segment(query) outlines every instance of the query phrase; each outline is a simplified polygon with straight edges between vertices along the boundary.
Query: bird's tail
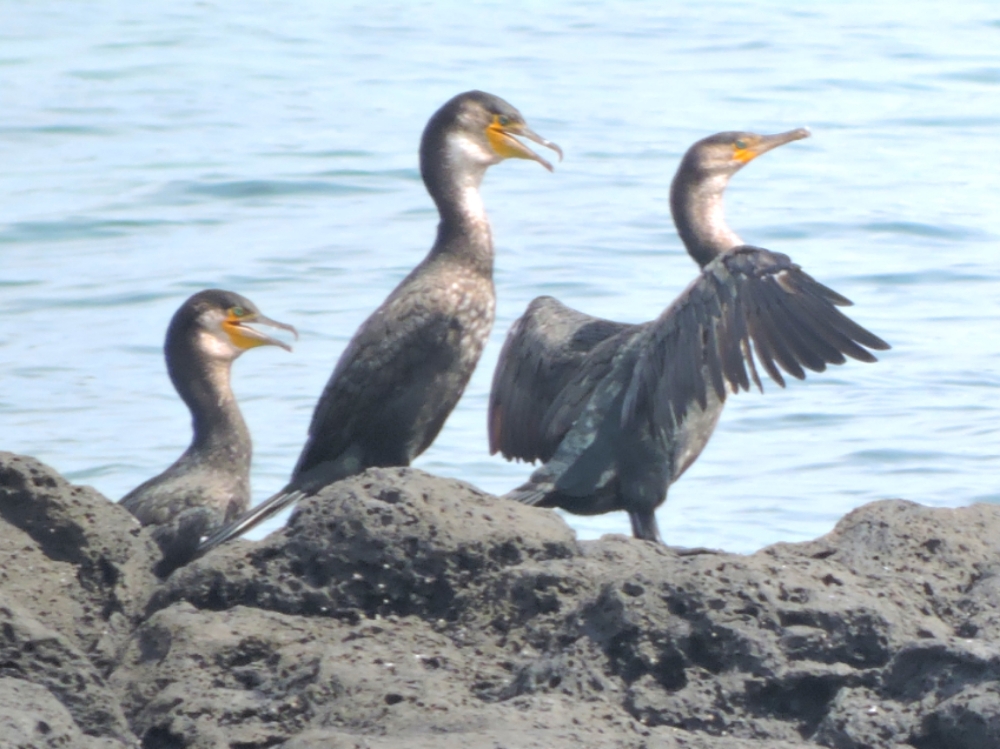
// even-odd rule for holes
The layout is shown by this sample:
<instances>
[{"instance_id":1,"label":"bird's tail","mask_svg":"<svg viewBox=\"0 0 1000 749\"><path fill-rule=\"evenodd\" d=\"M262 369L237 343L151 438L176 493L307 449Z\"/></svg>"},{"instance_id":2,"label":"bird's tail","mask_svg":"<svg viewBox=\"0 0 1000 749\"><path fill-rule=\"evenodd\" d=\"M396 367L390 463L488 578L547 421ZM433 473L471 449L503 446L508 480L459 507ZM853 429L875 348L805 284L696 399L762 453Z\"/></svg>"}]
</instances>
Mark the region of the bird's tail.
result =
<instances>
[{"instance_id":1,"label":"bird's tail","mask_svg":"<svg viewBox=\"0 0 1000 749\"><path fill-rule=\"evenodd\" d=\"M547 490L530 481L522 485L503 495L503 498L519 502L528 505L537 506L546 498Z\"/></svg>"},{"instance_id":2,"label":"bird's tail","mask_svg":"<svg viewBox=\"0 0 1000 749\"><path fill-rule=\"evenodd\" d=\"M215 532L202 541L195 554L199 557L219 545L248 531L306 496L307 492L297 490L289 491L287 489L274 495Z\"/></svg>"}]
</instances>

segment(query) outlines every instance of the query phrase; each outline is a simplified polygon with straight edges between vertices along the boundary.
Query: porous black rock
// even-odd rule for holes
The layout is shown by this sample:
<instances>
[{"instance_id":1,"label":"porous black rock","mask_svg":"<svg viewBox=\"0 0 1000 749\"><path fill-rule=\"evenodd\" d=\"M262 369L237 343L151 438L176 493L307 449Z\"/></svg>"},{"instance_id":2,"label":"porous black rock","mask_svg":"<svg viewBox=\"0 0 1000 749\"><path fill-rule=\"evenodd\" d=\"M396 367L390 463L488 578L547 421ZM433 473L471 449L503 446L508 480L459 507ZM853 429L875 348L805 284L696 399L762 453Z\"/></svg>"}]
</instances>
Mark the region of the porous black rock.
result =
<instances>
[{"instance_id":1,"label":"porous black rock","mask_svg":"<svg viewBox=\"0 0 1000 749\"><path fill-rule=\"evenodd\" d=\"M91 488L70 484L52 469L32 458L0 452L0 591L15 598L22 607L89 656L99 670L107 674L117 661L117 653L142 617L145 605L158 583L151 570L159 556L158 548L129 513Z\"/></svg>"},{"instance_id":2,"label":"porous black rock","mask_svg":"<svg viewBox=\"0 0 1000 749\"><path fill-rule=\"evenodd\" d=\"M158 553L147 532L92 490L74 487L32 460L0 455L0 539L7 539L0 565L2 608L16 638L1 639L0 694L11 694L17 715L0 705L0 721L39 746L38 726L110 747L132 741L147 749L224 747L345 748L587 747L723 749L890 749L981 749L1000 745L1000 508L988 505L939 510L900 500L871 503L848 514L829 535L807 543L777 544L750 555L684 552L618 536L580 543L556 514L491 497L466 484L410 469L375 469L332 486L298 507L286 528L259 542L236 541L158 581L151 571ZM63 670L88 689L70 694L61 681ZM87 627L75 621L80 610L92 611Z\"/></svg>"},{"instance_id":3,"label":"porous black rock","mask_svg":"<svg viewBox=\"0 0 1000 749\"><path fill-rule=\"evenodd\" d=\"M299 505L285 529L258 543L238 541L177 572L151 604L152 610L174 600L189 600L201 608L223 609L239 603L294 614L357 618L391 615L454 619L464 607L463 601L495 571L531 561L563 558L578 553L574 533L553 513L544 513L488 495L463 482L437 478L415 469L374 469L337 483Z\"/></svg>"}]
</instances>

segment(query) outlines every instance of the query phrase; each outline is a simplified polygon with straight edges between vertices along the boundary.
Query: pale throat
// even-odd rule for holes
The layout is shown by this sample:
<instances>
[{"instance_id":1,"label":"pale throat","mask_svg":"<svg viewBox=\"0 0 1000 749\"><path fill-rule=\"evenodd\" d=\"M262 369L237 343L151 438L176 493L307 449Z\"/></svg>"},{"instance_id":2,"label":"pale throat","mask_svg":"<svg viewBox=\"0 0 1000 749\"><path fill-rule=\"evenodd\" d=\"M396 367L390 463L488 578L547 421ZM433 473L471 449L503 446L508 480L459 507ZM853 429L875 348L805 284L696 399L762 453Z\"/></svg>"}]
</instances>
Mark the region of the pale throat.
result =
<instances>
[{"instance_id":1,"label":"pale throat","mask_svg":"<svg viewBox=\"0 0 1000 749\"><path fill-rule=\"evenodd\" d=\"M215 333L202 329L198 334L198 346L207 356L205 357L207 364L205 375L215 396L218 406L223 407L229 403L234 402L234 398L230 384L230 364L243 352L227 340L224 332Z\"/></svg>"},{"instance_id":2,"label":"pale throat","mask_svg":"<svg viewBox=\"0 0 1000 749\"><path fill-rule=\"evenodd\" d=\"M456 215L468 229L474 233L478 242L491 242L489 222L480 190L482 180L488 167L502 160L479 143L464 135L456 134L448 138L446 152L451 172L454 176L452 195L454 200L453 209Z\"/></svg>"},{"instance_id":3,"label":"pale throat","mask_svg":"<svg viewBox=\"0 0 1000 749\"><path fill-rule=\"evenodd\" d=\"M682 236L686 242L692 242L695 246L688 249L707 253L713 256L745 243L730 227L724 218L723 195L729 180L729 175L720 174L706 178L679 194L681 216L676 217L679 230L683 225ZM701 257L700 262L707 261L707 257ZM686 232L690 236L683 237Z\"/></svg>"},{"instance_id":4,"label":"pale throat","mask_svg":"<svg viewBox=\"0 0 1000 749\"><path fill-rule=\"evenodd\" d=\"M703 242L719 250L724 251L743 244L743 240L730 228L725 219L722 190L716 193L710 194L704 204L703 220L698 222L697 230Z\"/></svg>"}]
</instances>

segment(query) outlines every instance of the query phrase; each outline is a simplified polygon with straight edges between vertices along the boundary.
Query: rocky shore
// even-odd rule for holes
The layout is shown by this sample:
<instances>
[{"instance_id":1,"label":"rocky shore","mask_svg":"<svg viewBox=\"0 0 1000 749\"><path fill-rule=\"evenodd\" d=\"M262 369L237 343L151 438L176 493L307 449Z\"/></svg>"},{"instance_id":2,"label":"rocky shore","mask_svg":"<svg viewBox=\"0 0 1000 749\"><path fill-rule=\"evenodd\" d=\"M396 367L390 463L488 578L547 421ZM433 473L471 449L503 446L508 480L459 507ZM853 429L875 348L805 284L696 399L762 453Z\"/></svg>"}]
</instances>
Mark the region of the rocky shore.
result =
<instances>
[{"instance_id":1,"label":"rocky shore","mask_svg":"<svg viewBox=\"0 0 1000 749\"><path fill-rule=\"evenodd\" d=\"M597 747L723 749L868 748L995 749L1000 742L1000 507L983 504L949 511L897 500L869 504L845 516L833 532L812 542L771 546L751 555L691 553L616 536L581 543L552 511L524 507L413 469L375 469L331 487L300 507L285 530L259 542L236 541L160 581L153 573L158 548L127 512L90 488L73 485L33 458L0 453L0 746L169 749L544 748Z\"/></svg>"}]
</instances>

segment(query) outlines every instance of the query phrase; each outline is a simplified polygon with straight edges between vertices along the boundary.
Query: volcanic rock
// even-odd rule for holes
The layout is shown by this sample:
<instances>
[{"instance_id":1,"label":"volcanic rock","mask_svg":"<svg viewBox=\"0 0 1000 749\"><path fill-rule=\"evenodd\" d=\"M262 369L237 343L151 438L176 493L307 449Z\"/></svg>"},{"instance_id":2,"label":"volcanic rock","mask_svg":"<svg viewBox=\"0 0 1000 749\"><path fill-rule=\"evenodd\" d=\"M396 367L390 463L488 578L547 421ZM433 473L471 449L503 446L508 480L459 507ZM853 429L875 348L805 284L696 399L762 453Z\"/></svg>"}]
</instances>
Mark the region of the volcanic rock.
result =
<instances>
[{"instance_id":1,"label":"volcanic rock","mask_svg":"<svg viewBox=\"0 0 1000 749\"><path fill-rule=\"evenodd\" d=\"M588 747L722 749L890 749L981 749L1000 746L1000 508L988 505L938 510L899 500L871 503L848 514L831 533L813 542L775 545L750 555L678 550L616 536L580 543L558 515L487 495L471 486L411 469L373 469L329 487L300 505L285 528L258 542L231 542L160 581L152 573L158 553L146 530L93 490L73 486L33 460L0 453L0 724L24 746L186 748L348 748Z\"/></svg>"}]
</instances>

